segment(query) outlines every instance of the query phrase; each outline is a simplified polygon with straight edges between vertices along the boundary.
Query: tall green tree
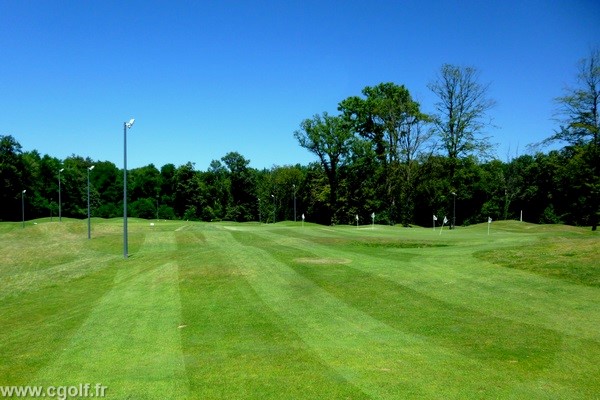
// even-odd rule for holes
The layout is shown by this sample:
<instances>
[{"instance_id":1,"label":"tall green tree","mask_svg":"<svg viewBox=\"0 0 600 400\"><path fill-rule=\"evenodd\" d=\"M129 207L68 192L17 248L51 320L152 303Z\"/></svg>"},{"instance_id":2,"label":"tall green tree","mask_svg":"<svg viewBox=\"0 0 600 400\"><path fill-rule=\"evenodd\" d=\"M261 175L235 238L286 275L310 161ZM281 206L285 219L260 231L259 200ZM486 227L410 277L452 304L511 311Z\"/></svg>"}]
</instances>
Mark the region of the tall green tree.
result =
<instances>
[{"instance_id":1,"label":"tall green tree","mask_svg":"<svg viewBox=\"0 0 600 400\"><path fill-rule=\"evenodd\" d=\"M50 215L55 217L58 216L58 172L62 167L60 160L45 154L40 160L39 179L41 183L40 190L40 195L47 203L48 211L50 211Z\"/></svg>"},{"instance_id":2,"label":"tall green tree","mask_svg":"<svg viewBox=\"0 0 600 400\"><path fill-rule=\"evenodd\" d=\"M331 116L324 112L322 116L317 114L311 119L306 119L302 121L300 130L295 131L294 135L300 145L316 155L324 169L329 183L329 205L330 223L334 224L338 222L338 204L337 200L339 180L338 171L341 165L345 162L350 150L354 136L347 122L340 116Z\"/></svg>"},{"instance_id":3,"label":"tall green tree","mask_svg":"<svg viewBox=\"0 0 600 400\"><path fill-rule=\"evenodd\" d=\"M99 197L99 203L98 208L94 210L94 215L99 217L108 218L123 217L123 206L122 202L123 192L123 175L122 171L118 169L114 163L107 161L99 161L94 163L95 168L89 179L93 182L93 187L98 191ZM128 195L133 198L131 193L128 189ZM130 216L138 217L131 212ZM128 175L128 180L130 180L131 175Z\"/></svg>"},{"instance_id":4,"label":"tall green tree","mask_svg":"<svg viewBox=\"0 0 600 400\"><path fill-rule=\"evenodd\" d=\"M53 211L53 202L55 182L46 180L47 176L43 173L45 168L40 153L36 150L22 153L23 169L22 175L24 186L27 187L26 201L27 209L27 219L52 216Z\"/></svg>"},{"instance_id":5,"label":"tall green tree","mask_svg":"<svg viewBox=\"0 0 600 400\"><path fill-rule=\"evenodd\" d=\"M589 143L596 147L600 144L599 140L600 130L600 48L593 49L589 56L579 61L576 79L576 86L567 88L564 95L556 98L557 107L556 114L560 127L546 142L563 141L573 145L577 145Z\"/></svg>"},{"instance_id":6,"label":"tall green tree","mask_svg":"<svg viewBox=\"0 0 600 400\"><path fill-rule=\"evenodd\" d=\"M199 219L198 210L200 199L200 179L193 162L189 162L178 167L175 172L173 179L175 184L174 197L174 209L177 216L187 220L194 220Z\"/></svg>"},{"instance_id":7,"label":"tall green tree","mask_svg":"<svg viewBox=\"0 0 600 400\"><path fill-rule=\"evenodd\" d=\"M128 174L129 185L128 186L128 192L132 197L132 199L139 199L143 198L152 199L156 199L156 197L160 192L161 180L160 171L152 164L140 168L132 169Z\"/></svg>"},{"instance_id":8,"label":"tall green tree","mask_svg":"<svg viewBox=\"0 0 600 400\"><path fill-rule=\"evenodd\" d=\"M261 208L261 220L270 221L294 220L294 195L296 198L296 219L298 220L304 210L304 193L306 190L304 183L307 170L298 164L293 166L289 165L285 166L275 166L268 170L264 170L258 175L260 178L257 184L257 195Z\"/></svg>"},{"instance_id":9,"label":"tall green tree","mask_svg":"<svg viewBox=\"0 0 600 400\"><path fill-rule=\"evenodd\" d=\"M485 128L491 125L491 119L488 113L495 105L495 101L489 97L489 84L479 83L479 71L473 67L463 67L447 64L443 64L437 77L427 86L439 100L435 104L435 114L433 120L436 131L451 163L450 177L453 181L456 165L456 160L461 157L485 154L491 147L488 137L483 136Z\"/></svg>"},{"instance_id":10,"label":"tall green tree","mask_svg":"<svg viewBox=\"0 0 600 400\"><path fill-rule=\"evenodd\" d=\"M255 170L249 168L250 161L237 152L230 152L221 158L229 173L229 178L231 186L231 202L228 207L225 218L236 221L250 221L255 219L257 207L256 200Z\"/></svg>"},{"instance_id":11,"label":"tall green tree","mask_svg":"<svg viewBox=\"0 0 600 400\"><path fill-rule=\"evenodd\" d=\"M78 218L83 218L87 216L87 170L91 165L95 165L95 162L89 158L85 158L75 155L71 155L64 160L63 164L64 170L61 175L62 189L62 210L63 216ZM95 183L95 169L90 175L90 191L92 211L94 216L99 204L99 195Z\"/></svg>"},{"instance_id":12,"label":"tall green tree","mask_svg":"<svg viewBox=\"0 0 600 400\"><path fill-rule=\"evenodd\" d=\"M593 230L597 230L600 209L600 105L600 47L591 51L589 56L579 61L578 72L576 78L576 87L568 88L563 96L556 98L558 108L556 113L561 127L549 138L544 143L559 141L565 142L572 146L580 146L584 154L578 157L580 161L588 160L589 164L585 165L586 175L582 177L583 181L581 186L579 195L586 199L584 208L588 210L590 215L588 219Z\"/></svg>"},{"instance_id":13,"label":"tall green tree","mask_svg":"<svg viewBox=\"0 0 600 400\"><path fill-rule=\"evenodd\" d=\"M159 196L159 218L174 219L176 214L174 209L175 199L175 176L176 168L174 164L170 163L162 166L160 170L160 183L161 181Z\"/></svg>"},{"instance_id":14,"label":"tall green tree","mask_svg":"<svg viewBox=\"0 0 600 400\"><path fill-rule=\"evenodd\" d=\"M433 156L423 157L420 161L420 175L416 184L415 197L415 222L420 225L424 226L428 226L432 224L433 215L436 215L441 221L444 216L451 217L452 207L452 203L447 200L451 192L449 178L447 173L448 167L447 158L440 155L431 155Z\"/></svg>"},{"instance_id":15,"label":"tall green tree","mask_svg":"<svg viewBox=\"0 0 600 400\"><path fill-rule=\"evenodd\" d=\"M202 175L208 191L207 196L207 205L202 211L202 219L207 221L224 219L226 215L228 208L232 201L231 194L231 182L229 178L227 169L220 160L212 160L207 171Z\"/></svg>"},{"instance_id":16,"label":"tall green tree","mask_svg":"<svg viewBox=\"0 0 600 400\"><path fill-rule=\"evenodd\" d=\"M347 161L340 171L340 191L339 196L340 214L346 223L355 224L355 217L359 214L359 220L365 222L371 222L371 215L374 211L378 222L388 222L387 214L379 211L385 209L386 199L382 194L385 188L380 188L379 182L385 182L382 178L383 170L381 163L375 155L375 151L370 140L357 137L353 142L351 152Z\"/></svg>"},{"instance_id":17,"label":"tall green tree","mask_svg":"<svg viewBox=\"0 0 600 400\"><path fill-rule=\"evenodd\" d=\"M11 135L2 135L0 138L0 184L1 188L0 195L0 200L3 205L0 209L0 220L18 220L20 215L20 207L21 191L25 189L23 185L22 176L23 167L22 154L22 148L19 142Z\"/></svg>"},{"instance_id":18,"label":"tall green tree","mask_svg":"<svg viewBox=\"0 0 600 400\"><path fill-rule=\"evenodd\" d=\"M407 88L403 86L388 82L372 87L365 87L362 92L365 98L351 97L341 102L338 108L350 123L355 132L372 142L373 148L382 164L384 170L385 194L390 222L394 222L397 217L397 209L402 223L407 226L412 220L414 183L418 169L416 159L425 144L431 136L430 130L424 129L424 125L430 118L421 112L419 103L413 100Z\"/></svg>"},{"instance_id":19,"label":"tall green tree","mask_svg":"<svg viewBox=\"0 0 600 400\"><path fill-rule=\"evenodd\" d=\"M320 162L312 162L307 166L306 177L303 185L303 189L300 193L304 205L304 209L300 215L304 214L307 221L323 224L332 224L332 213L330 205L331 198L330 193L330 185L323 166Z\"/></svg>"}]
</instances>

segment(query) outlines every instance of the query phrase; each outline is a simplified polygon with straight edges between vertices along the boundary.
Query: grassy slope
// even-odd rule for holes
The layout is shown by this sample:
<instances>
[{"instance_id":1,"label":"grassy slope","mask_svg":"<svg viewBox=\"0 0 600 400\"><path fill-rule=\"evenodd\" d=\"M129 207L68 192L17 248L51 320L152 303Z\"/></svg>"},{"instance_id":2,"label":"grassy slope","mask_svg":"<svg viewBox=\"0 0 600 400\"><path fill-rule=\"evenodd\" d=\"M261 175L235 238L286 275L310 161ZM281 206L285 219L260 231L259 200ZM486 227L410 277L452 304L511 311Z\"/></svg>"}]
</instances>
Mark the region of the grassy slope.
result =
<instances>
[{"instance_id":1,"label":"grassy slope","mask_svg":"<svg viewBox=\"0 0 600 400\"><path fill-rule=\"evenodd\" d=\"M162 222L151 228L146 221L130 221L130 259L122 260L121 222L94 220L93 240L87 241L84 222L69 220L62 223L42 223L22 229L16 224L0 224L0 326L8 328L0 330L0 385L70 385L101 382L108 387L109 398L456 398L594 398L600 391L600 310L598 237L587 231L564 227L543 227L513 223L494 223L488 237L486 224L440 234L429 229L326 227L307 225L209 224Z\"/></svg>"}]
</instances>

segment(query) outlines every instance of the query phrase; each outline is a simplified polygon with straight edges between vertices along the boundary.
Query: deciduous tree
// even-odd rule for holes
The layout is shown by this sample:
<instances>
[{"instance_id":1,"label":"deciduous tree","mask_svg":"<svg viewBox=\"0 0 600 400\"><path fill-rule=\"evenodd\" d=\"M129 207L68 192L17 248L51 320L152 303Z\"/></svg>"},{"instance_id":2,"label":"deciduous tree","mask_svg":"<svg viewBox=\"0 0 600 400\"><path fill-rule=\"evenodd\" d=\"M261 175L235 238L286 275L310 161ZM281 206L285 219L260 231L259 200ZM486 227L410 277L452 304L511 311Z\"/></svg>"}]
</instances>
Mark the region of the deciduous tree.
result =
<instances>
[{"instance_id":1,"label":"deciduous tree","mask_svg":"<svg viewBox=\"0 0 600 400\"><path fill-rule=\"evenodd\" d=\"M437 132L449 159L454 161L462 156L486 154L490 147L489 139L483 135L485 128L491 125L491 119L488 114L489 110L495 105L495 101L488 96L489 84L483 84L479 82L479 73L474 67L463 67L447 64L441 67L439 74L427 87L435 94L438 100L435 104L436 111L433 121ZM453 179L455 168L451 166L450 177Z\"/></svg>"},{"instance_id":2,"label":"deciduous tree","mask_svg":"<svg viewBox=\"0 0 600 400\"><path fill-rule=\"evenodd\" d=\"M580 196L586 199L584 208L590 213L589 221L592 226L592 230L596 230L598 222L600 209L600 117L600 47L591 51L590 56L579 61L576 87L566 89L566 94L556 99L558 106L556 114L560 124L560 128L544 142L562 141L574 146L579 146L584 154L580 155L580 160L588 160L589 164L584 166L587 172L580 187Z\"/></svg>"},{"instance_id":3,"label":"deciduous tree","mask_svg":"<svg viewBox=\"0 0 600 400\"><path fill-rule=\"evenodd\" d=\"M330 217L330 222L333 224L337 222L337 212L338 170L341 164L343 164L350 151L351 143L354 137L347 122L340 116L331 116L324 112L322 116L317 114L313 118L302 121L300 130L295 131L294 135L300 145L316 155L319 159L324 169L328 179L330 190L329 195Z\"/></svg>"}]
</instances>

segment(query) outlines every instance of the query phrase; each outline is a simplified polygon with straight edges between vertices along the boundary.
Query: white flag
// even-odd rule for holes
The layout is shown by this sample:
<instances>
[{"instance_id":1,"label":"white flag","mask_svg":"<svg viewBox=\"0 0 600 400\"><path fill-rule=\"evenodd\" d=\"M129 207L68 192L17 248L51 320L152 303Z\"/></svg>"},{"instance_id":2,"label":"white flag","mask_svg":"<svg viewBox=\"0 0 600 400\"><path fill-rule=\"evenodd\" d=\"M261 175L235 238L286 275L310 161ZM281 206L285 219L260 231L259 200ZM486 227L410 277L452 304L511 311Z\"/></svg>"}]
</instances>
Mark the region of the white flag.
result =
<instances>
[{"instance_id":1,"label":"white flag","mask_svg":"<svg viewBox=\"0 0 600 400\"><path fill-rule=\"evenodd\" d=\"M305 220L305 216L306 215L302 214L302 220Z\"/></svg>"},{"instance_id":2,"label":"white flag","mask_svg":"<svg viewBox=\"0 0 600 400\"><path fill-rule=\"evenodd\" d=\"M491 217L488 217L488 224L492 222L492 221Z\"/></svg>"},{"instance_id":3,"label":"white flag","mask_svg":"<svg viewBox=\"0 0 600 400\"><path fill-rule=\"evenodd\" d=\"M360 220L359 219L359 217L357 214L355 218L356 218L356 221Z\"/></svg>"},{"instance_id":4,"label":"white flag","mask_svg":"<svg viewBox=\"0 0 600 400\"><path fill-rule=\"evenodd\" d=\"M434 214L433 216L433 220L436 221L437 221L437 218Z\"/></svg>"},{"instance_id":5,"label":"white flag","mask_svg":"<svg viewBox=\"0 0 600 400\"><path fill-rule=\"evenodd\" d=\"M371 215L371 216L374 220L375 217L375 215L374 211Z\"/></svg>"},{"instance_id":6,"label":"white flag","mask_svg":"<svg viewBox=\"0 0 600 400\"><path fill-rule=\"evenodd\" d=\"M448 220L446 216L445 215L443 222L444 224L448 223Z\"/></svg>"}]
</instances>

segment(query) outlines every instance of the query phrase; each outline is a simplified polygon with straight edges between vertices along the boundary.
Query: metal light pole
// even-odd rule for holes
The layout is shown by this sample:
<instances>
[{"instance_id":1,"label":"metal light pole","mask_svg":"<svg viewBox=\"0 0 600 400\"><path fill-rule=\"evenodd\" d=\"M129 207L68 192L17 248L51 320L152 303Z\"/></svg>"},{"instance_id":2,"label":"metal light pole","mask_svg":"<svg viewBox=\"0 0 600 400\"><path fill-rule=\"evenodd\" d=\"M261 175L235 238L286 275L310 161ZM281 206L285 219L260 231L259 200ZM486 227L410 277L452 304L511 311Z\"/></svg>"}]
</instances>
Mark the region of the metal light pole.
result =
<instances>
[{"instance_id":1,"label":"metal light pole","mask_svg":"<svg viewBox=\"0 0 600 400\"><path fill-rule=\"evenodd\" d=\"M93 165L88 168L87 175L87 204L88 224L88 239L91 239L91 230L90 209L90 171L94 169L95 165Z\"/></svg>"},{"instance_id":2,"label":"metal light pole","mask_svg":"<svg viewBox=\"0 0 600 400\"><path fill-rule=\"evenodd\" d=\"M22 190L21 195L22 193L22 228L24 228L24 220L25 222L24 215L24 195L26 192L26 190Z\"/></svg>"},{"instance_id":3,"label":"metal light pole","mask_svg":"<svg viewBox=\"0 0 600 400\"><path fill-rule=\"evenodd\" d=\"M296 222L296 186L297 185L293 184L294 201L294 222Z\"/></svg>"},{"instance_id":4,"label":"metal light pole","mask_svg":"<svg viewBox=\"0 0 600 400\"><path fill-rule=\"evenodd\" d=\"M261 214L261 200L259 197L258 201L259 203L258 207L259 217L259 223L260 225L262 221Z\"/></svg>"},{"instance_id":5,"label":"metal light pole","mask_svg":"<svg viewBox=\"0 0 600 400\"><path fill-rule=\"evenodd\" d=\"M59 197L59 222L63 221L62 220L61 205L61 172L65 171L64 170L64 168L63 168L59 170L58 178L59 186L59 193L58 191Z\"/></svg>"},{"instance_id":6,"label":"metal light pole","mask_svg":"<svg viewBox=\"0 0 600 400\"><path fill-rule=\"evenodd\" d=\"M453 198L453 218L452 229L455 229L456 219L456 193L454 192L452 192Z\"/></svg>"},{"instance_id":7,"label":"metal light pole","mask_svg":"<svg viewBox=\"0 0 600 400\"><path fill-rule=\"evenodd\" d=\"M273 223L277 222L276 221L276 199L274 195L272 193L271 197L273 198L274 209L273 210Z\"/></svg>"},{"instance_id":8,"label":"metal light pole","mask_svg":"<svg viewBox=\"0 0 600 400\"><path fill-rule=\"evenodd\" d=\"M128 258L128 243L127 220L127 130L133 126L135 120L133 118L128 122L124 122L124 172L123 193L124 215L124 258Z\"/></svg>"}]
</instances>

